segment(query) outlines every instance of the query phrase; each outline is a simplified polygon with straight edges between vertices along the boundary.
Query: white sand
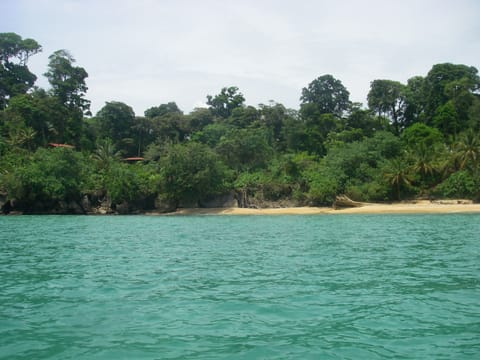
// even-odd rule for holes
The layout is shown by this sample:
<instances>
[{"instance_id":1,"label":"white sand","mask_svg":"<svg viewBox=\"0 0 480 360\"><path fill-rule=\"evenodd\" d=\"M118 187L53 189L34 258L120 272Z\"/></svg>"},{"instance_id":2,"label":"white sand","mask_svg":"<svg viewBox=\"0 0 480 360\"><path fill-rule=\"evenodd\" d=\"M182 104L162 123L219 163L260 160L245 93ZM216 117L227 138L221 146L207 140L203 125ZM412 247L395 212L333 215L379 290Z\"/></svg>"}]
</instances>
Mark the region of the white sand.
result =
<instances>
[{"instance_id":1,"label":"white sand","mask_svg":"<svg viewBox=\"0 0 480 360\"><path fill-rule=\"evenodd\" d=\"M459 200L452 200L448 201L435 202L425 201L420 201L413 203L375 204L365 203L362 207L349 208L338 210L326 207L302 207L280 208L255 209L247 208L207 208L180 209L170 215L209 215L207 214L216 215L303 215L326 214L414 214L423 213L428 214L447 213L480 213L480 204L465 203L465 201Z\"/></svg>"}]
</instances>

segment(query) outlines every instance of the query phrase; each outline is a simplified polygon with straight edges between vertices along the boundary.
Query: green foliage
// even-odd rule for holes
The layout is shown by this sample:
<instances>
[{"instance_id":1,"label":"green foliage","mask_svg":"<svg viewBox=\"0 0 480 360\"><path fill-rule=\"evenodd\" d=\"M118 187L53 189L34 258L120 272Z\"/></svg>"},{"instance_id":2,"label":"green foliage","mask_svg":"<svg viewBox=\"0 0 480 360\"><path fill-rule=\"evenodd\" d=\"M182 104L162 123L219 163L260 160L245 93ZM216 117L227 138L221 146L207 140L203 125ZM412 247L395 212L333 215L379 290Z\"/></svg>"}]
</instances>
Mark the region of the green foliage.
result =
<instances>
[{"instance_id":1,"label":"green foliage","mask_svg":"<svg viewBox=\"0 0 480 360\"><path fill-rule=\"evenodd\" d=\"M203 130L207 126L213 123L214 117L211 112L207 109L203 108L195 108L191 113L187 115L187 119L188 127L191 133L194 133Z\"/></svg>"},{"instance_id":2,"label":"green foliage","mask_svg":"<svg viewBox=\"0 0 480 360\"><path fill-rule=\"evenodd\" d=\"M404 191L409 189L412 182L412 178L409 172L409 165L404 159L400 158L396 158L390 160L386 162L384 168L383 166L383 171L385 179L392 187L392 189L395 194L397 200L401 200L401 196Z\"/></svg>"},{"instance_id":3,"label":"green foliage","mask_svg":"<svg viewBox=\"0 0 480 360\"><path fill-rule=\"evenodd\" d=\"M233 110L239 107L242 107L245 99L242 93L240 93L238 88L234 86L230 87L223 87L220 93L214 96L210 95L207 96L207 103L210 107L211 112L216 116L221 118L226 119L231 115Z\"/></svg>"},{"instance_id":4,"label":"green foliage","mask_svg":"<svg viewBox=\"0 0 480 360\"><path fill-rule=\"evenodd\" d=\"M328 171L328 168L320 167L314 167L308 169L305 173L308 185L307 197L308 201L311 205L325 205L330 206L334 201L336 196L339 192L340 186L338 179L334 174Z\"/></svg>"},{"instance_id":5,"label":"green foliage","mask_svg":"<svg viewBox=\"0 0 480 360\"><path fill-rule=\"evenodd\" d=\"M332 75L328 74L319 77L310 83L307 88L303 88L301 98L302 104L314 104L320 114L333 114L339 117L341 117L345 111L349 109L350 106L349 93L340 80L335 79Z\"/></svg>"},{"instance_id":6,"label":"green foliage","mask_svg":"<svg viewBox=\"0 0 480 360\"><path fill-rule=\"evenodd\" d=\"M44 75L46 76L52 87L52 94L59 99L60 102L68 108L72 110L78 109L79 111L89 113L90 101L86 100L84 97L88 88L86 85L85 80L88 76L88 74L84 68L73 66L75 60L71 54L65 50L59 50L50 55L49 58L48 70Z\"/></svg>"},{"instance_id":7,"label":"green foliage","mask_svg":"<svg viewBox=\"0 0 480 360\"><path fill-rule=\"evenodd\" d=\"M160 116L158 116L152 119L151 120L153 132L153 136L157 139L158 142L169 142L178 143L186 140L189 134L188 123L186 117L182 114L177 112L173 112Z\"/></svg>"},{"instance_id":8,"label":"green foliage","mask_svg":"<svg viewBox=\"0 0 480 360\"><path fill-rule=\"evenodd\" d=\"M399 134L400 132L405 126L406 96L406 86L397 81L387 80L374 80L371 84L370 90L367 97L369 108L380 116L387 116L391 121L396 134Z\"/></svg>"},{"instance_id":9,"label":"green foliage","mask_svg":"<svg viewBox=\"0 0 480 360\"><path fill-rule=\"evenodd\" d=\"M402 134L402 138L405 142L410 148L414 148L418 146L433 147L443 143L443 135L438 129L430 127L422 123L416 123L405 129Z\"/></svg>"},{"instance_id":10,"label":"green foliage","mask_svg":"<svg viewBox=\"0 0 480 360\"><path fill-rule=\"evenodd\" d=\"M37 203L50 203L53 201L65 201L78 200L82 193L82 189L86 175L85 170L89 168L81 154L70 149L58 148L53 149L38 149L33 155L30 160L12 169L12 171L7 177L7 190L10 198L14 198L20 201L25 208L35 207Z\"/></svg>"},{"instance_id":11,"label":"green foliage","mask_svg":"<svg viewBox=\"0 0 480 360\"><path fill-rule=\"evenodd\" d=\"M453 98L456 92L455 89L459 83L463 84L462 92L468 91L472 93L479 89L480 79L478 75L478 71L475 67L471 67L464 65L460 65L448 63L434 65L425 78L424 85L425 110L427 119L431 120L434 116L440 106L444 105ZM457 85L452 85L456 83Z\"/></svg>"},{"instance_id":12,"label":"green foliage","mask_svg":"<svg viewBox=\"0 0 480 360\"><path fill-rule=\"evenodd\" d=\"M454 146L454 157L459 169L467 169L473 172L477 172L479 167L480 153L480 135L471 130L462 134L459 140Z\"/></svg>"},{"instance_id":13,"label":"green foliage","mask_svg":"<svg viewBox=\"0 0 480 360\"><path fill-rule=\"evenodd\" d=\"M6 107L9 98L17 95L24 94L33 86L37 78L34 74L29 71L27 64L29 57L41 51L41 47L34 39L24 39L16 33L0 33L0 110Z\"/></svg>"},{"instance_id":14,"label":"green foliage","mask_svg":"<svg viewBox=\"0 0 480 360\"><path fill-rule=\"evenodd\" d=\"M181 110L180 110L175 102L170 102L166 104L162 104L158 106L147 109L144 113L145 117L150 118L154 118L159 116L163 116L170 113L174 113L183 114Z\"/></svg>"},{"instance_id":15,"label":"green foliage","mask_svg":"<svg viewBox=\"0 0 480 360\"><path fill-rule=\"evenodd\" d=\"M107 102L105 106L97 113L95 119L98 124L99 132L98 136L101 138L110 138L118 149L127 155L135 153L135 146L132 146L133 140L132 128L135 123L135 115L133 109L124 103L120 102Z\"/></svg>"},{"instance_id":16,"label":"green foliage","mask_svg":"<svg viewBox=\"0 0 480 360\"><path fill-rule=\"evenodd\" d=\"M337 195L344 194L359 201L383 201L421 195L456 196L479 198L480 116L480 79L476 68L453 64L435 64L426 76L413 76L405 85L393 80L373 80L368 97L368 108L350 102L349 93L342 83L331 75L320 76L302 90L299 110L292 110L272 101L258 106L245 106L245 98L236 87L223 88L216 96L207 95L208 109L197 109L185 115L174 101L147 109L144 117L136 117L131 107L119 101L107 102L94 118L88 118L89 101L85 99L87 71L76 66L73 57L66 50L59 50L50 56L46 75L52 87L50 91L32 88L36 77L27 68L28 58L42 49L35 40L22 38L15 33L0 33L0 192L16 198L24 209L52 208L56 203L80 199L84 193L99 197L105 196L112 204L130 208L143 208L154 199L167 200L168 204L195 204L210 196L233 190L239 191L242 205L268 206L270 201L292 204L330 205ZM46 149L49 143L72 144L75 149ZM136 156L147 159L134 164L122 162L121 157Z\"/></svg>"},{"instance_id":17,"label":"green foliage","mask_svg":"<svg viewBox=\"0 0 480 360\"><path fill-rule=\"evenodd\" d=\"M228 123L236 127L241 128L245 128L250 126L256 122L258 122L260 118L260 114L258 110L252 106L245 107L237 107L232 110L231 115L228 119Z\"/></svg>"},{"instance_id":18,"label":"green foliage","mask_svg":"<svg viewBox=\"0 0 480 360\"><path fill-rule=\"evenodd\" d=\"M193 142L186 142L188 143L170 145L166 146L164 155L160 160L159 164L161 169L160 173L161 177L160 192L165 198L175 201L178 205L181 201L198 201L205 198L210 195L214 195L220 193L228 188L227 184L229 176L228 172L225 166L216 154L209 148L205 145Z\"/></svg>"},{"instance_id":19,"label":"green foliage","mask_svg":"<svg viewBox=\"0 0 480 360\"><path fill-rule=\"evenodd\" d=\"M479 192L480 183L479 179L474 177L470 172L462 170L463 171L456 172L451 175L440 184L434 189L434 194L439 197L444 198L469 198L471 199L477 197Z\"/></svg>"},{"instance_id":20,"label":"green foliage","mask_svg":"<svg viewBox=\"0 0 480 360\"><path fill-rule=\"evenodd\" d=\"M444 134L447 135L456 135L460 129L460 120L458 114L455 109L453 102L449 101L444 104L438 107L435 112L433 119L432 124Z\"/></svg>"},{"instance_id":21,"label":"green foliage","mask_svg":"<svg viewBox=\"0 0 480 360\"><path fill-rule=\"evenodd\" d=\"M118 162L113 162L105 173L105 189L110 200L114 204L119 204L123 202L132 202L147 198L147 197L155 194L160 182L160 176L155 172L153 167L149 167L138 164L129 164Z\"/></svg>"},{"instance_id":22,"label":"green foliage","mask_svg":"<svg viewBox=\"0 0 480 360\"><path fill-rule=\"evenodd\" d=\"M375 132L380 131L388 130L389 125L388 120L382 117L377 116L373 116L370 110L366 110L357 108L354 108L346 119L344 119L344 122L346 130L361 130L363 134L368 137L372 137Z\"/></svg>"},{"instance_id":23,"label":"green foliage","mask_svg":"<svg viewBox=\"0 0 480 360\"><path fill-rule=\"evenodd\" d=\"M268 141L268 135L266 131L262 129L253 129L248 128L244 129L232 129L222 137L216 147L216 151L222 158L227 166L240 171L248 171L264 167L273 154L273 150Z\"/></svg>"},{"instance_id":24,"label":"green foliage","mask_svg":"<svg viewBox=\"0 0 480 360\"><path fill-rule=\"evenodd\" d=\"M215 148L218 144L222 138L228 134L232 128L232 126L227 124L223 122L218 122L220 123L215 123L207 125L202 130L195 132L192 136L192 140L208 145L211 148Z\"/></svg>"}]
</instances>

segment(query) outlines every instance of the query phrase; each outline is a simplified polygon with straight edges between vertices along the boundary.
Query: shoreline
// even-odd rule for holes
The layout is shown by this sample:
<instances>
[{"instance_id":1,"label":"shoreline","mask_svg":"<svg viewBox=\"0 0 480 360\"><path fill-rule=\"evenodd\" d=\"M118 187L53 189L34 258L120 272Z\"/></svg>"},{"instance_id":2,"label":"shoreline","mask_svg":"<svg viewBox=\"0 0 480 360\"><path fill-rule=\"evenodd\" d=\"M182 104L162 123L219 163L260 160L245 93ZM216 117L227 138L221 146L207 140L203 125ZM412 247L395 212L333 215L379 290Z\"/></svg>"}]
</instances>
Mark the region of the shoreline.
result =
<instances>
[{"instance_id":1,"label":"shoreline","mask_svg":"<svg viewBox=\"0 0 480 360\"><path fill-rule=\"evenodd\" d=\"M171 213L162 214L154 212L147 213L146 215L164 215L168 216L185 215L300 215L341 214L442 214L465 213L480 213L480 204L466 203L455 200L450 201L433 202L427 201L419 201L415 203L398 203L388 204L366 203L361 206L341 209L334 209L330 207L298 207L276 208L265 208L261 209L249 208L183 208Z\"/></svg>"}]
</instances>

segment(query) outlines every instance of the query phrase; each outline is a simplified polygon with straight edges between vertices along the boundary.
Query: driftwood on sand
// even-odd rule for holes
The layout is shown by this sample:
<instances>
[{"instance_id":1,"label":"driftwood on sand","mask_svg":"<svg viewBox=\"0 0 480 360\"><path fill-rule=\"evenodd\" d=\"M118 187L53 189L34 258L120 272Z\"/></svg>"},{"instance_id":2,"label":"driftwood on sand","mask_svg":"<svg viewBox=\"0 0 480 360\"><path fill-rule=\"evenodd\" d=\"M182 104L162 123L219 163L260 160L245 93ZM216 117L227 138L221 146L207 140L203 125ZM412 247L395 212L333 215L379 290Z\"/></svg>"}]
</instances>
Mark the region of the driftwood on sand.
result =
<instances>
[{"instance_id":1,"label":"driftwood on sand","mask_svg":"<svg viewBox=\"0 0 480 360\"><path fill-rule=\"evenodd\" d=\"M350 198L345 195L338 195L335 200L333 204L333 208L335 209L339 209L357 207L361 207L365 205L364 203L351 200Z\"/></svg>"}]
</instances>

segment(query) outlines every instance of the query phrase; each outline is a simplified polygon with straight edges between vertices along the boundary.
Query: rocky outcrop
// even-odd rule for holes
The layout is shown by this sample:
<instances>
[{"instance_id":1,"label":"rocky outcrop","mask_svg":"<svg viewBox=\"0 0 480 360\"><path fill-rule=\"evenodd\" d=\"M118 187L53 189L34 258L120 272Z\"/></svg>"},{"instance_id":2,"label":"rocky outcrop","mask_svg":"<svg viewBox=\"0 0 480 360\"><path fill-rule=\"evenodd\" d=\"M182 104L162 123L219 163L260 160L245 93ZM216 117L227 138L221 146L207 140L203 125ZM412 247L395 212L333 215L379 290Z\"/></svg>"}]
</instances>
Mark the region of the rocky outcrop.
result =
<instances>
[{"instance_id":1,"label":"rocky outcrop","mask_svg":"<svg viewBox=\"0 0 480 360\"><path fill-rule=\"evenodd\" d=\"M0 213L2 213L6 215L11 213L14 209L14 200L6 200L6 198L4 197L0 197Z\"/></svg>"},{"instance_id":2,"label":"rocky outcrop","mask_svg":"<svg viewBox=\"0 0 480 360\"><path fill-rule=\"evenodd\" d=\"M214 196L208 198L203 200L199 202L200 207L205 208L235 208L239 207L235 192L230 192L230 193Z\"/></svg>"}]
</instances>

